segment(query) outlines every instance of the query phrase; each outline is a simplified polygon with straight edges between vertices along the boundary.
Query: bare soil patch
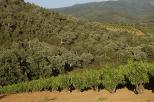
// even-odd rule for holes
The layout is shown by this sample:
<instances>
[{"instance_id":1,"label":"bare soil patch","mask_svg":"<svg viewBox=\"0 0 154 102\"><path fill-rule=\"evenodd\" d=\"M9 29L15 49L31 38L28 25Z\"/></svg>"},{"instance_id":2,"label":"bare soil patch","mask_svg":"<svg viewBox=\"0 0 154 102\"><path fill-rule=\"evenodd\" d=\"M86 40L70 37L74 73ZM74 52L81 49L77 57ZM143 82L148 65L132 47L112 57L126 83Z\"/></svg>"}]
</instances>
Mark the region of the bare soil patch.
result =
<instances>
[{"instance_id":1,"label":"bare soil patch","mask_svg":"<svg viewBox=\"0 0 154 102\"><path fill-rule=\"evenodd\" d=\"M117 90L117 92L113 94L112 94L105 90L99 91L101 92L94 91L92 90L83 92L75 91L71 92L71 93L67 91L57 92L50 92L46 91L42 92L24 93L18 94L12 94L4 97L0 99L0 102L154 102L154 93L151 93L153 92L149 90L145 90L143 94L138 95L133 93L134 92L127 90L129 89L119 89L121 90Z\"/></svg>"}]
</instances>

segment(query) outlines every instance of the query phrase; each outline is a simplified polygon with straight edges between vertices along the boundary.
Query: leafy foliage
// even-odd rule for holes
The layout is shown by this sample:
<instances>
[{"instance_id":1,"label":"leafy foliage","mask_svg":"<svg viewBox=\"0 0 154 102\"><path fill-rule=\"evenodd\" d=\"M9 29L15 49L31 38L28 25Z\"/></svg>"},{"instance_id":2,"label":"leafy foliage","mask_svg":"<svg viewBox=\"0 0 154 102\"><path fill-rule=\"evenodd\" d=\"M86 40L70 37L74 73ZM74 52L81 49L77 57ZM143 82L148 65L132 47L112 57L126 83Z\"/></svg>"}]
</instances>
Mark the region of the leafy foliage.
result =
<instances>
[{"instance_id":1,"label":"leafy foliage","mask_svg":"<svg viewBox=\"0 0 154 102\"><path fill-rule=\"evenodd\" d=\"M126 74L126 76L129 80L132 85L137 85L141 83L141 84L148 83L149 82L148 75L148 69L145 67L147 67L146 64L145 64L142 62L138 63L134 63L130 61L128 64L129 65L125 67L127 67Z\"/></svg>"},{"instance_id":2,"label":"leafy foliage","mask_svg":"<svg viewBox=\"0 0 154 102\"><path fill-rule=\"evenodd\" d=\"M116 89L118 85L126 85L130 83L131 85L135 85L136 86L136 91L139 92L138 87L137 86L140 84L144 85L148 83L149 83L150 78L150 74L147 74L150 72L154 70L154 67L150 67L148 67L152 65L153 66L153 63L141 62L135 62L129 61L128 64L119 66L116 68L111 70L111 68L107 68L96 70L87 70L79 72L72 72L68 74L57 76L59 77L53 77L45 79L34 80L29 82L24 82L16 84L0 87L0 93L16 93L20 92L39 91L47 90L54 91L60 91L64 89L69 89L70 91L72 86L73 87L80 90L93 89L99 88L100 85L103 85L105 88L106 89L111 92L115 92Z\"/></svg>"},{"instance_id":3,"label":"leafy foliage","mask_svg":"<svg viewBox=\"0 0 154 102\"><path fill-rule=\"evenodd\" d=\"M139 63L134 62L134 63L131 61L130 60L127 66L126 65L127 68L125 74L126 72L126 78L128 78L129 82L133 85L135 85L137 93L141 93L142 91L141 90L141 86L143 89L142 85L149 82L148 71L148 69L146 63L141 62Z\"/></svg>"},{"instance_id":4,"label":"leafy foliage","mask_svg":"<svg viewBox=\"0 0 154 102\"><path fill-rule=\"evenodd\" d=\"M103 72L103 77L102 75L103 80L103 84L106 89L111 92L115 92L117 85L122 84L124 84L125 80L124 74L122 68L111 69L107 68L108 69L104 69Z\"/></svg>"}]
</instances>

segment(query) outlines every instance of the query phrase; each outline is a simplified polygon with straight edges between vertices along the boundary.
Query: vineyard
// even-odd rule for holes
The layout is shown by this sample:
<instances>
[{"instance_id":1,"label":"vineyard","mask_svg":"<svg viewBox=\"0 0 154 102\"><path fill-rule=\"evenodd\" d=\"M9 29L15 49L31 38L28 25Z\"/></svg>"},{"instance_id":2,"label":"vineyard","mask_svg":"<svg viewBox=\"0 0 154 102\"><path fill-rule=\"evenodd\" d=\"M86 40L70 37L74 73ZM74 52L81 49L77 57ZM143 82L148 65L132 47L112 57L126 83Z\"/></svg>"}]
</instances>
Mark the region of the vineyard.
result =
<instances>
[{"instance_id":1,"label":"vineyard","mask_svg":"<svg viewBox=\"0 0 154 102\"><path fill-rule=\"evenodd\" d=\"M113 24L109 23L108 25L107 23L102 25L101 26L101 27L107 30L115 32L125 32L135 34L139 36L143 36L145 34L143 32L135 27L135 25L121 24Z\"/></svg>"},{"instance_id":2,"label":"vineyard","mask_svg":"<svg viewBox=\"0 0 154 102\"><path fill-rule=\"evenodd\" d=\"M57 77L52 77L47 79L43 79L35 80L28 82L24 82L16 84L0 87L0 94L14 93L27 92L42 91L46 90L51 91L60 91L66 89L67 89L70 91L74 90L74 89L82 91L89 89L99 90L104 88L110 92L112 93L116 92L116 90L119 86L128 87L128 86L134 89L133 91L136 93L142 93L145 85L149 85L149 87L147 88L154 90L153 87L150 87L150 84L152 84L154 80L154 63L143 62L139 62L127 61L129 62L125 65L118 66L117 68L109 68L107 67L102 69L96 70L86 70L79 72L72 72L64 75L60 75Z\"/></svg>"}]
</instances>

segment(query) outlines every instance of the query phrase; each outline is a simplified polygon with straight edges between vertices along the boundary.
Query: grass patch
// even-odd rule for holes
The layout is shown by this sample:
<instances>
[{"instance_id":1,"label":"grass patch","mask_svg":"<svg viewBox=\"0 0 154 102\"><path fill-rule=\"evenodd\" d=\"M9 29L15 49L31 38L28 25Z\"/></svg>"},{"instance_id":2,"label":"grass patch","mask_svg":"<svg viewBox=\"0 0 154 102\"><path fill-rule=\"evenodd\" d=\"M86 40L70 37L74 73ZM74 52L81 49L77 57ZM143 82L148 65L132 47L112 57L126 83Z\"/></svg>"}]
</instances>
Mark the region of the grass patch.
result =
<instances>
[{"instance_id":1,"label":"grass patch","mask_svg":"<svg viewBox=\"0 0 154 102\"><path fill-rule=\"evenodd\" d=\"M100 102L103 102L108 99L104 97L101 97L97 100Z\"/></svg>"}]
</instances>

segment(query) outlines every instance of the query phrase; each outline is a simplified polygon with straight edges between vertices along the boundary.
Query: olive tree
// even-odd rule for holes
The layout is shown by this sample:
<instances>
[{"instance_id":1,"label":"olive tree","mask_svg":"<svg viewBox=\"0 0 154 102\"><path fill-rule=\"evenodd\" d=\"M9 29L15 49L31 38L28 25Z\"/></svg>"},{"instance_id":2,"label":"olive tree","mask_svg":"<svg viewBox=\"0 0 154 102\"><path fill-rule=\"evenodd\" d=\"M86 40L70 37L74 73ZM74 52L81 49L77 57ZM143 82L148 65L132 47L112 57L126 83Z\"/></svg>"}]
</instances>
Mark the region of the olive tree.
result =
<instances>
[{"instance_id":1,"label":"olive tree","mask_svg":"<svg viewBox=\"0 0 154 102\"><path fill-rule=\"evenodd\" d=\"M86 66L90 64L94 61L94 58L92 54L88 53L84 53L79 57L81 58L81 62L82 66Z\"/></svg>"},{"instance_id":2,"label":"olive tree","mask_svg":"<svg viewBox=\"0 0 154 102\"><path fill-rule=\"evenodd\" d=\"M7 49L9 50L1 51L0 52L0 85L6 85L14 83L20 82L24 79L24 75L22 74L22 70L20 66L20 64L18 60L19 60L17 56L16 55L13 50Z\"/></svg>"}]
</instances>

